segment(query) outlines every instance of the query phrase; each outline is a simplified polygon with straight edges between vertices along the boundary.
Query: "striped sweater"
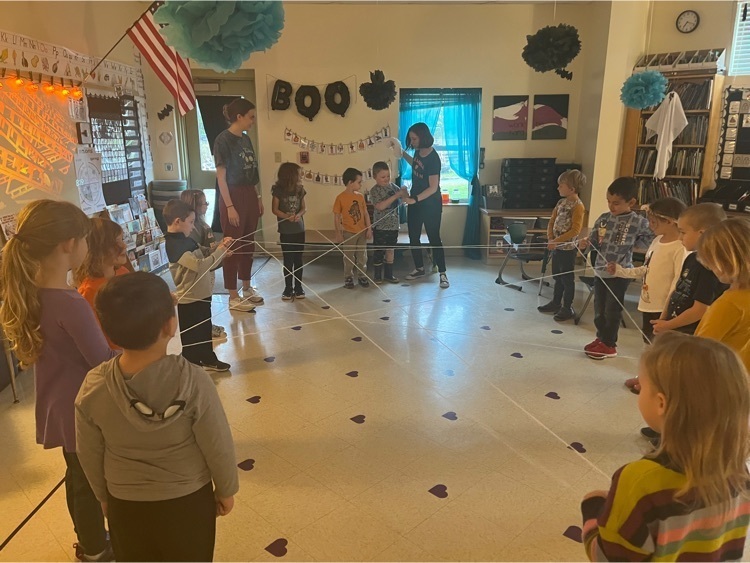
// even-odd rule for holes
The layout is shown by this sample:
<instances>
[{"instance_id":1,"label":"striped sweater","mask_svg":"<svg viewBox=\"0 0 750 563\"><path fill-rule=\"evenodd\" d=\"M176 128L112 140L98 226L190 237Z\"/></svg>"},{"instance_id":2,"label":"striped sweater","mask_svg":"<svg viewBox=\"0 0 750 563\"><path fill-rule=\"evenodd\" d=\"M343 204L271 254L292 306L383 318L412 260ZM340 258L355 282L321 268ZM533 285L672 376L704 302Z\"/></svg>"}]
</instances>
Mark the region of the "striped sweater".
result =
<instances>
[{"instance_id":1,"label":"striped sweater","mask_svg":"<svg viewBox=\"0 0 750 563\"><path fill-rule=\"evenodd\" d=\"M750 498L739 496L720 505L706 506L692 504L690 491L681 503L674 499L674 493L683 487L686 480L685 475L670 467L665 459L643 459L621 467L613 476L611 488L606 497L592 492L582 501L583 528L583 542L590 561L734 561L742 558L750 514Z\"/></svg>"}]
</instances>

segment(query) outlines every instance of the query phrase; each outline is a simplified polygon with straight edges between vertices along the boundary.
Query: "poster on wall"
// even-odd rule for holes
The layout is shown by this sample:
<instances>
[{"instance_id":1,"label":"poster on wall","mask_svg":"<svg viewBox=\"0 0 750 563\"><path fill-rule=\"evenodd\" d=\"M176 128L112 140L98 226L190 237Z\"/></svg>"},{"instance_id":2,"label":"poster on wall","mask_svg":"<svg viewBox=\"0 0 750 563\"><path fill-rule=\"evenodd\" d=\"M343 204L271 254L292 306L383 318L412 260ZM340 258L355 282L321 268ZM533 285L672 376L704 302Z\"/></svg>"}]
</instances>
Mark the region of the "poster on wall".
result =
<instances>
[{"instance_id":1,"label":"poster on wall","mask_svg":"<svg viewBox=\"0 0 750 563\"><path fill-rule=\"evenodd\" d=\"M51 96L40 91L32 92L22 89L3 88L0 92L0 186L0 208L7 212L16 213L29 201L41 198L60 199L65 177L71 173L77 139L75 124L69 119L67 102L58 96Z\"/></svg>"},{"instance_id":2,"label":"poster on wall","mask_svg":"<svg viewBox=\"0 0 750 563\"><path fill-rule=\"evenodd\" d=\"M103 210L106 206L102 186L101 155L97 153L90 147L80 147L75 157L76 185L78 190L81 208L89 216L93 215Z\"/></svg>"},{"instance_id":3,"label":"poster on wall","mask_svg":"<svg viewBox=\"0 0 750 563\"><path fill-rule=\"evenodd\" d=\"M493 130L492 140L526 140L527 136L529 95L521 95L519 96L494 96L493 101Z\"/></svg>"},{"instance_id":4,"label":"poster on wall","mask_svg":"<svg viewBox=\"0 0 750 563\"><path fill-rule=\"evenodd\" d=\"M569 95L535 95L534 100L534 108L532 124L532 140L559 139L567 139L568 119Z\"/></svg>"},{"instance_id":5,"label":"poster on wall","mask_svg":"<svg viewBox=\"0 0 750 563\"><path fill-rule=\"evenodd\" d=\"M17 219L15 215L5 215L0 217L0 226L2 230L3 240L7 242L11 238L16 235L17 229Z\"/></svg>"}]
</instances>

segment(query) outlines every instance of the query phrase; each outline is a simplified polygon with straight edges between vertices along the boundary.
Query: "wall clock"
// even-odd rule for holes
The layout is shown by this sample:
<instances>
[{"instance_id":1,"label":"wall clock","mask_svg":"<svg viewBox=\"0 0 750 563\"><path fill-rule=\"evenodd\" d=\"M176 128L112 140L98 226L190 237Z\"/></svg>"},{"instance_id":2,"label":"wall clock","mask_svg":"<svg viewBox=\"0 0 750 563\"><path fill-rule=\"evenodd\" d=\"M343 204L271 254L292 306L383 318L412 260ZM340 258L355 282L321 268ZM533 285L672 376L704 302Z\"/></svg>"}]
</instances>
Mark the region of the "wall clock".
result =
<instances>
[{"instance_id":1,"label":"wall clock","mask_svg":"<svg viewBox=\"0 0 750 563\"><path fill-rule=\"evenodd\" d=\"M685 10L677 16L676 25L677 29L682 33L687 34L693 32L699 26L700 18L697 12L693 10Z\"/></svg>"}]
</instances>

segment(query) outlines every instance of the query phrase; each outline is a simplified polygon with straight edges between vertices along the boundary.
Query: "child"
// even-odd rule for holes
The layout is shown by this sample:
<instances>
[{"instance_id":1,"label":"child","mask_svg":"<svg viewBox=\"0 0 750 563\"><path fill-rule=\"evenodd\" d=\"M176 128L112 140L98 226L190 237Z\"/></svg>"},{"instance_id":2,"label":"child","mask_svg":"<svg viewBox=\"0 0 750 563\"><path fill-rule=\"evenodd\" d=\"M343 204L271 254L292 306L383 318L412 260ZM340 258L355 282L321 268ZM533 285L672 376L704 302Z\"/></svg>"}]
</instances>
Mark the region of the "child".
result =
<instances>
[{"instance_id":1,"label":"child","mask_svg":"<svg viewBox=\"0 0 750 563\"><path fill-rule=\"evenodd\" d=\"M648 246L654 238L648 224L648 219L632 210L635 205L638 188L636 180L630 177L622 177L615 180L607 189L607 197L609 212L601 215L596 221L589 239L582 241L581 246L585 248L589 243L593 246L596 257L595 264L595 282L594 286L595 320L597 338L583 349L589 358L599 360L615 357L618 333L622 317L622 304L630 280L614 277L606 271L607 264L614 262L626 268L632 267L632 254L634 246L639 243L643 246Z\"/></svg>"},{"instance_id":2,"label":"child","mask_svg":"<svg viewBox=\"0 0 750 563\"><path fill-rule=\"evenodd\" d=\"M610 490L590 492L582 501L583 541L588 558L592 561L729 561L742 559L750 509L746 461L749 455L748 419L750 415L750 392L747 373L736 355L727 346L714 341L672 332L658 337L643 354L639 372L642 389L637 403L644 420L663 435L659 449L644 458L626 465L614 474Z\"/></svg>"},{"instance_id":3,"label":"child","mask_svg":"<svg viewBox=\"0 0 750 563\"><path fill-rule=\"evenodd\" d=\"M729 284L729 288L710 306L701 320L696 331L696 335L721 341L739 354L750 339L750 221L743 218L731 218L707 230L699 240L697 252L699 260L716 275L720 282Z\"/></svg>"},{"instance_id":4,"label":"child","mask_svg":"<svg viewBox=\"0 0 750 563\"><path fill-rule=\"evenodd\" d=\"M191 189L181 192L180 199L194 209L196 214L195 223L193 230L188 236L194 240L199 245L205 257L214 251L217 245L212 229L205 221L205 217L208 207L207 199L203 190ZM226 331L224 327L219 325L212 325L212 337L219 339L226 337Z\"/></svg>"},{"instance_id":5,"label":"child","mask_svg":"<svg viewBox=\"0 0 750 563\"><path fill-rule=\"evenodd\" d=\"M2 272L2 303L0 313L5 334L22 364L29 366L33 364L36 393L36 441L46 449L62 447L66 466L65 482L68 507L78 539L75 545L77 558L82 561L111 561L112 551L107 540L102 511L81 467L76 451L74 401L87 372L115 355L105 339L92 309L81 295L67 284L67 273L83 264L87 251L86 237L91 227L90 221L80 209L71 203L38 199L24 207L19 214L17 234L7 242L3 249Z\"/></svg>"},{"instance_id":6,"label":"child","mask_svg":"<svg viewBox=\"0 0 750 563\"><path fill-rule=\"evenodd\" d=\"M209 371L221 372L229 370L231 366L227 363L218 360L213 350L211 328L211 304L214 282L214 275L212 270L216 268L232 243L232 239L225 237L213 253L206 257L196 242L188 236L194 228L195 211L180 199L169 200L164 208L163 215L168 228L165 238L166 250L169 261L169 266L176 288L178 314L181 328L182 354L187 360L200 366Z\"/></svg>"},{"instance_id":7,"label":"child","mask_svg":"<svg viewBox=\"0 0 750 563\"><path fill-rule=\"evenodd\" d=\"M545 305L538 307L538 311L555 313L553 319L560 322L575 318L575 313L572 306L575 293L575 277L573 272L577 253L574 240L580 234L583 224L585 212L585 206L578 196L586 181L586 176L578 170L567 170L558 177L558 192L562 198L553 211L547 230L548 250L552 251L552 271L555 281L553 299Z\"/></svg>"},{"instance_id":8,"label":"child","mask_svg":"<svg viewBox=\"0 0 750 563\"><path fill-rule=\"evenodd\" d=\"M340 243L345 242L344 257L345 288L350 289L354 288L353 273L355 266L358 272L358 284L363 287L369 287L369 282L366 275L367 255L367 240L372 237L370 218L363 195L359 192L361 188L362 174L358 169L348 168L344 171L342 178L346 189L336 197L333 208L336 235L335 242Z\"/></svg>"},{"instance_id":9,"label":"child","mask_svg":"<svg viewBox=\"0 0 750 563\"><path fill-rule=\"evenodd\" d=\"M680 238L677 221L686 208L683 202L675 198L665 198L656 201L649 206L648 213L649 226L656 237L646 253L643 266L635 268L623 268L620 264L608 263L608 273L621 278L632 278L642 277L641 293L638 308L642 313L642 328L644 343L651 344L654 335L652 321L659 319L680 275L686 252Z\"/></svg>"},{"instance_id":10,"label":"child","mask_svg":"<svg viewBox=\"0 0 750 563\"><path fill-rule=\"evenodd\" d=\"M173 299L166 283L157 276L142 271L112 279L102 287L96 298L96 309L106 333L123 351L122 355L95 368L88 373L76 400L76 424L79 455L87 477L107 514L115 556L118 561L212 561L213 555L216 517L230 513L239 486L232 435L214 383L206 373L180 356L166 355L167 346L177 329ZM133 307L140 302L148 307Z\"/></svg>"},{"instance_id":11,"label":"child","mask_svg":"<svg viewBox=\"0 0 750 563\"><path fill-rule=\"evenodd\" d=\"M381 284L384 280L390 283L398 283L399 279L393 275L394 249L397 243L399 228L398 206L401 197L408 197L408 190L399 188L390 181L391 177L389 167L387 163L380 161L373 165L373 176L376 184L369 191L370 200L374 207L373 228L373 242L376 249L373 256L374 276L374 283Z\"/></svg>"},{"instance_id":12,"label":"child","mask_svg":"<svg viewBox=\"0 0 750 563\"><path fill-rule=\"evenodd\" d=\"M101 286L109 279L117 275L122 275L133 271L127 255L127 249L123 239L123 232L121 227L109 218L93 217L91 221L91 230L87 236L88 252L84 261L74 273L73 279L78 288L78 292L86 299L93 309L95 296ZM108 340L109 346L114 348L113 343Z\"/></svg>"},{"instance_id":13,"label":"child","mask_svg":"<svg viewBox=\"0 0 750 563\"><path fill-rule=\"evenodd\" d=\"M282 295L282 300L287 301L294 299L305 299L305 294L301 281L303 270L303 256L305 240L305 229L303 217L306 212L305 191L301 183L304 172L302 168L295 163L288 162L281 164L278 172L277 181L272 190L272 213L277 216L277 222L283 256L284 268L285 289Z\"/></svg>"},{"instance_id":14,"label":"child","mask_svg":"<svg viewBox=\"0 0 750 563\"><path fill-rule=\"evenodd\" d=\"M675 330L689 334L693 334L707 309L722 292L724 288L714 274L698 261L696 250L700 239L706 230L726 220L726 215L721 206L713 203L700 203L685 210L678 219L678 227L682 243L688 253L683 263L680 276L659 320L652 321L655 335L670 330Z\"/></svg>"}]
</instances>

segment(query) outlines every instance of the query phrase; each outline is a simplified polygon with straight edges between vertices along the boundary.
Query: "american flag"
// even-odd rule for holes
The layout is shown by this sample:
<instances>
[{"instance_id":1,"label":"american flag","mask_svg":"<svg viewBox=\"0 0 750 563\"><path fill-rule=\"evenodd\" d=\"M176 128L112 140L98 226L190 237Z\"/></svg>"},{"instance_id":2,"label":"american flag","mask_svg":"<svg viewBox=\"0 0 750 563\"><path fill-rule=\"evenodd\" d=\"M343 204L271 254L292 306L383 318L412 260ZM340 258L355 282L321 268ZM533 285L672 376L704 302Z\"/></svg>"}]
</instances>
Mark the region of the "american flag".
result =
<instances>
[{"instance_id":1,"label":"american flag","mask_svg":"<svg viewBox=\"0 0 750 563\"><path fill-rule=\"evenodd\" d=\"M190 68L188 60L181 57L173 48L166 44L165 40L159 32L160 26L154 20L153 15L162 2L154 2L149 9L128 31L129 36L169 91L175 97L181 116L195 107L195 96Z\"/></svg>"}]
</instances>

